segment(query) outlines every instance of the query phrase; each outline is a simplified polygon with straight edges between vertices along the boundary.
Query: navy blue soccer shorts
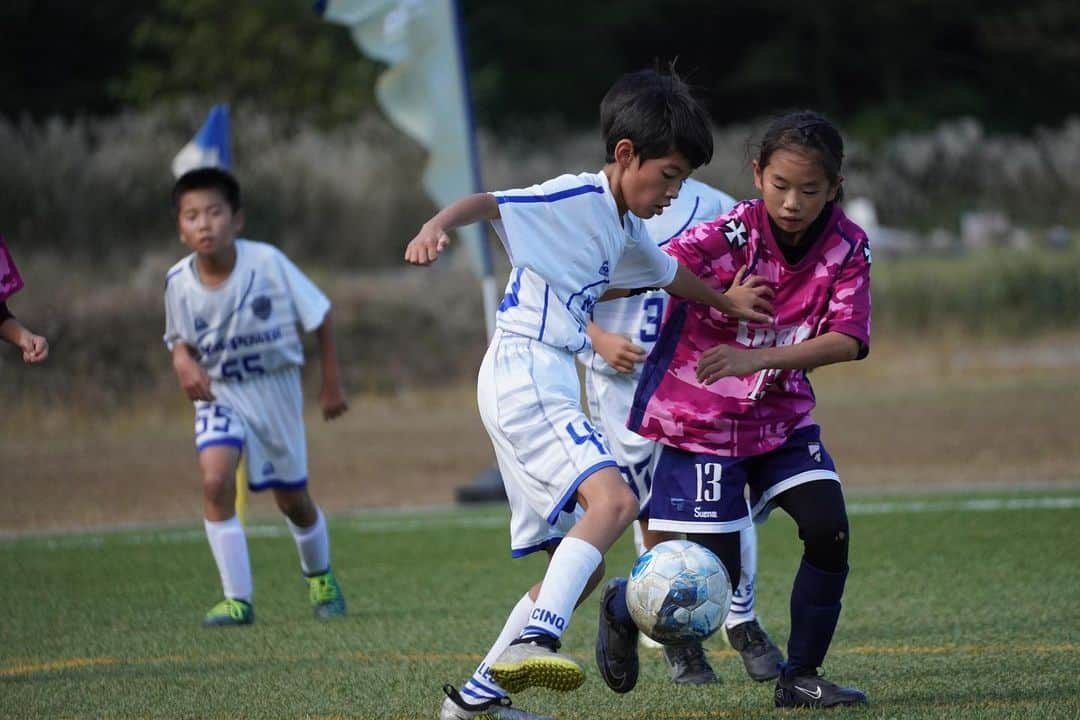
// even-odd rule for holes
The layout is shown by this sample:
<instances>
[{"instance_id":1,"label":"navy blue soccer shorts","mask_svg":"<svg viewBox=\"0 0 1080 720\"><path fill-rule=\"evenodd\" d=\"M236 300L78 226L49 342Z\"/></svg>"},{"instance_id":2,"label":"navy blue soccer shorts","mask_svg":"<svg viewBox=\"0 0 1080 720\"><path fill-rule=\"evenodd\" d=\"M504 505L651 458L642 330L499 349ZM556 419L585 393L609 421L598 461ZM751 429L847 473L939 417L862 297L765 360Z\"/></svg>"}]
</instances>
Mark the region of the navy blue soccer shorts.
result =
<instances>
[{"instance_id":1,"label":"navy blue soccer shorts","mask_svg":"<svg viewBox=\"0 0 1080 720\"><path fill-rule=\"evenodd\" d=\"M724 533L737 532L768 516L778 495L795 486L818 480L840 481L833 460L821 442L819 425L809 425L795 431L784 444L764 454L744 457L732 457L686 452L665 445L659 454L653 471L652 496L649 503L649 529L685 533Z\"/></svg>"}]
</instances>

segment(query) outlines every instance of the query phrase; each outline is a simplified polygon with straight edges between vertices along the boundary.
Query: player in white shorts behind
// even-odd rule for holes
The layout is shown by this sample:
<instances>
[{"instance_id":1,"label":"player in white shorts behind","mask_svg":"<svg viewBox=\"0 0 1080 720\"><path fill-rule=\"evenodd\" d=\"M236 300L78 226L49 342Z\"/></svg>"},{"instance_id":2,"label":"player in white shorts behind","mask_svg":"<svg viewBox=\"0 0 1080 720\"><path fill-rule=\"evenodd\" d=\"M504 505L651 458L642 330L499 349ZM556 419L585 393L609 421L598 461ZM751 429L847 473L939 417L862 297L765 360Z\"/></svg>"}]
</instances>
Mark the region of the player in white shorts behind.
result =
<instances>
[{"instance_id":1,"label":"player in white shorts behind","mask_svg":"<svg viewBox=\"0 0 1080 720\"><path fill-rule=\"evenodd\" d=\"M195 442L202 476L205 528L226 597L208 612L202 624L209 626L247 625L254 621L252 576L244 529L235 513L235 474L242 452L247 455L251 491L271 490L295 541L315 616L332 617L345 614L345 602L330 565L329 537L324 516L307 491L308 473L300 371L304 358L298 326L316 334L320 348L322 376L320 402L325 419L335 418L347 410L334 344L329 300L285 255L271 245L236 238L243 225L239 186L230 173L218 168L200 168L178 178L172 193L181 241L193 252L168 270L165 289L166 327L164 338L182 389L195 404Z\"/></svg>"},{"instance_id":2,"label":"player in white shorts behind","mask_svg":"<svg viewBox=\"0 0 1080 720\"><path fill-rule=\"evenodd\" d=\"M676 533L647 530L652 481L651 470L659 445L625 427L644 360L656 342L666 308L667 293L657 290L596 304L589 330L592 346L578 357L586 366L585 381L591 419L604 437L624 477L642 505L639 520L633 527L638 556L661 541L681 536ZM757 552L757 532L752 525L741 532L741 575L734 587L732 607L724 623L729 641L740 654L749 677L760 682L776 677L784 656L757 621L754 605ZM716 218L730 211L736 202L731 196L692 178L686 180L679 195L664 212L644 221L650 237L661 247L691 226ZM682 684L704 684L718 681L699 644L663 647L673 681Z\"/></svg>"},{"instance_id":3,"label":"player in white shorts behind","mask_svg":"<svg viewBox=\"0 0 1080 720\"><path fill-rule=\"evenodd\" d=\"M511 508L511 550L515 557L543 549L551 555L545 577L518 600L498 638L470 679L459 689L446 685L441 720L461 720L480 717L520 720L539 717L510 707L508 695L533 686L569 691L584 682L584 671L575 661L556 652L575 606L603 576L602 556L638 514L638 502L618 472L616 462L582 410L575 355L589 345L586 327L594 303L610 287L665 287L674 294L712 306L730 316L766 319L771 308L764 289L743 286L733 294L702 290L706 285L683 269L650 240L640 220L663 211L692 170L711 159L712 139L707 115L678 77L643 71L622 77L604 98L600 110L607 155L601 172L565 175L529 188L472 195L453 203L427 222L406 249L405 259L412 264L430 265L450 243L444 231L482 220L492 220L512 262L511 275L497 315L497 327L481 367L477 386L481 417L492 440Z\"/></svg>"}]
</instances>

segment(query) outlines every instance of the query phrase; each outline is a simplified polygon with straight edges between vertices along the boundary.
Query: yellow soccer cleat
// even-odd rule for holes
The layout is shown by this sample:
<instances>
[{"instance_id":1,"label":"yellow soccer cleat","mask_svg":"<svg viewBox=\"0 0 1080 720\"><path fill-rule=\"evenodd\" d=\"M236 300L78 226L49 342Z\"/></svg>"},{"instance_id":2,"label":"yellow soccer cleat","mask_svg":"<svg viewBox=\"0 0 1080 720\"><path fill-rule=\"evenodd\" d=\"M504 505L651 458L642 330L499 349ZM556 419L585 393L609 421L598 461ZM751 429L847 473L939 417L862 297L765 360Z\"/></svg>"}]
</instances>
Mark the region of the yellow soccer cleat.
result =
<instances>
[{"instance_id":1,"label":"yellow soccer cleat","mask_svg":"<svg viewBox=\"0 0 1080 720\"><path fill-rule=\"evenodd\" d=\"M559 643L552 638L550 645L543 638L530 638L526 640L518 640L511 644L490 667L490 675L506 692L513 694L531 687L542 687L559 691L571 691L581 686L585 679L584 670L573 660L556 652Z\"/></svg>"}]
</instances>

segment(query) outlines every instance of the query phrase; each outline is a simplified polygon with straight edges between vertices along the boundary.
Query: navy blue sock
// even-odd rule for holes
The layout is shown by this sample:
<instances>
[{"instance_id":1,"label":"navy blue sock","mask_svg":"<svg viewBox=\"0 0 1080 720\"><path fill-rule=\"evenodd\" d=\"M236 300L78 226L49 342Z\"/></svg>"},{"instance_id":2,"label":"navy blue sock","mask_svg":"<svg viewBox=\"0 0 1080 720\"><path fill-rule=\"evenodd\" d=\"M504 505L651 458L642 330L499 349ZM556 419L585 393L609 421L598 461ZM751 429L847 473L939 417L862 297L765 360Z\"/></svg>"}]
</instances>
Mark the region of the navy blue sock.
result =
<instances>
[{"instance_id":1,"label":"navy blue sock","mask_svg":"<svg viewBox=\"0 0 1080 720\"><path fill-rule=\"evenodd\" d=\"M791 628L788 645L788 660L783 670L786 677L815 674L823 662L831 642L841 611L841 600L848 572L846 568L841 572L828 572L812 566L804 558L797 573L790 600Z\"/></svg>"},{"instance_id":2,"label":"navy blue sock","mask_svg":"<svg viewBox=\"0 0 1080 720\"><path fill-rule=\"evenodd\" d=\"M616 592L608 598L606 609L608 614L612 617L617 624L636 628L633 620L630 615L627 605L626 598L626 581L624 580L617 585Z\"/></svg>"}]
</instances>

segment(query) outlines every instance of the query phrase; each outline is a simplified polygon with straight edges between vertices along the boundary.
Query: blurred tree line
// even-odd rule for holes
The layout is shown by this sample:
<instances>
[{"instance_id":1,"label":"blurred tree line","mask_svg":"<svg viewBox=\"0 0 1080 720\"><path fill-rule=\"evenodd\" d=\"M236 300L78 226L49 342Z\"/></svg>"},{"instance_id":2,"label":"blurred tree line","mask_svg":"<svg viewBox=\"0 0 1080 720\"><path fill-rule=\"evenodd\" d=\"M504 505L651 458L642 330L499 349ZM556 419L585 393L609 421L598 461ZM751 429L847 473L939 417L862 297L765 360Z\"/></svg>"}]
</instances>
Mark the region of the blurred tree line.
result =
<instances>
[{"instance_id":1,"label":"blurred tree line","mask_svg":"<svg viewBox=\"0 0 1080 720\"><path fill-rule=\"evenodd\" d=\"M618 73L677 58L677 68L705 93L718 125L748 120L785 107L812 106L835 116L853 134L873 140L903 130L924 129L952 116L975 115L989 130L1026 132L1040 125L1056 125L1080 106L1080 5L1070 0L830 0L814 3L773 0L640 0L522 3L499 0L461 0L477 114L483 124L505 134L521 134L552 124L573 128L594 126L599 97ZM193 97L247 104L328 127L347 122L369 106L377 65L359 55L344 28L321 21L311 10L311 0L118 0L6 0L0 6L0 88L0 113L10 118L108 114Z\"/></svg>"}]
</instances>

